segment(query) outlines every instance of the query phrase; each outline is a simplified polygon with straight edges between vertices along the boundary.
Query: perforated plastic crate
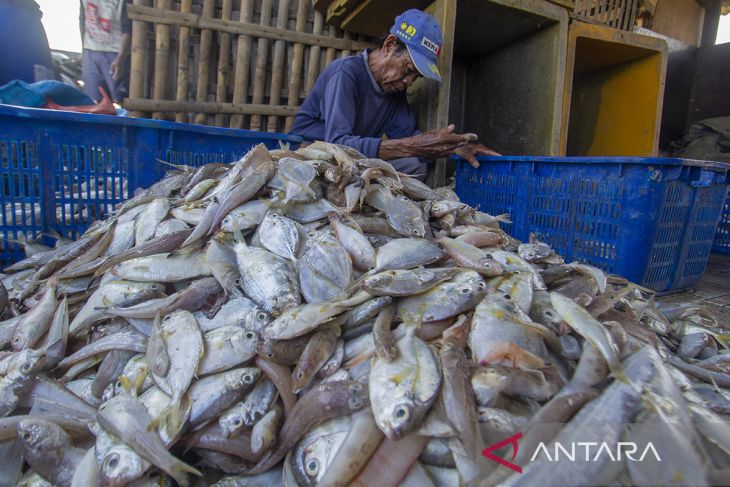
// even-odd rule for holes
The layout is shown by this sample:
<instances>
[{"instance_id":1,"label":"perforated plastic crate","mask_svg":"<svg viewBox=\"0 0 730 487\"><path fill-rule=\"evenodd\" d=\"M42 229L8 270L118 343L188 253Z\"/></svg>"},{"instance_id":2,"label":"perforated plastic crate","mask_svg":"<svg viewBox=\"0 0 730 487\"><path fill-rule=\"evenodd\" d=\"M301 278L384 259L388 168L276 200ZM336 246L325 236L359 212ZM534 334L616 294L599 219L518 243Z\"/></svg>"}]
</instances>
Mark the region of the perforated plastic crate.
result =
<instances>
[{"instance_id":1,"label":"perforated plastic crate","mask_svg":"<svg viewBox=\"0 0 730 487\"><path fill-rule=\"evenodd\" d=\"M730 192L728 192L727 198L725 201L723 210L715 237L714 243L712 249L713 252L730 255Z\"/></svg>"},{"instance_id":2,"label":"perforated plastic crate","mask_svg":"<svg viewBox=\"0 0 730 487\"><path fill-rule=\"evenodd\" d=\"M586 262L658 291L686 288L695 284L703 274L713 242L730 178L730 164L662 158L630 158L484 157L480 168L476 170L460 160L457 168L456 189L463 201L492 214L510 213L512 223L504 225L504 229L518 239L526 240L533 231L540 240L547 242L568 261Z\"/></svg>"},{"instance_id":3,"label":"perforated plastic crate","mask_svg":"<svg viewBox=\"0 0 730 487\"><path fill-rule=\"evenodd\" d=\"M20 233L30 238L55 232L73 239L84 231L93 220L103 217L118 203L132 195L137 188L146 187L162 178L170 167L158 161L197 166L212 162L227 163L237 160L256 144L263 143L272 149L278 147L280 141L296 146L302 139L281 134L228 129L152 120L13 107L0 105L0 237L0 269L24 256L21 247L6 240L17 240ZM45 237L45 243L53 243Z\"/></svg>"}]
</instances>

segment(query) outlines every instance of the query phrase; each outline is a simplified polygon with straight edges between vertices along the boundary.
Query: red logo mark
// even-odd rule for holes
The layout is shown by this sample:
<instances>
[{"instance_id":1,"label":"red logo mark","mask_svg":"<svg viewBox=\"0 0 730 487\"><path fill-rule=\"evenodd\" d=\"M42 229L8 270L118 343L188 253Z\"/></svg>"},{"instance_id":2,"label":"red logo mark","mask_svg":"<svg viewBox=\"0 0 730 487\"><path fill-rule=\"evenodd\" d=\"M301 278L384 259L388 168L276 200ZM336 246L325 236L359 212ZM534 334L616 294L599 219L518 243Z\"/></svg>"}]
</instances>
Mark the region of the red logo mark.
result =
<instances>
[{"instance_id":1,"label":"red logo mark","mask_svg":"<svg viewBox=\"0 0 730 487\"><path fill-rule=\"evenodd\" d=\"M522 431L513 436L492 445L486 448L481 452L483 456L496 462L521 474L523 469L521 467L494 454L492 452L500 449L509 444L511 444L513 448L513 454L511 460L514 460L518 451L518 442L522 437Z\"/></svg>"}]
</instances>

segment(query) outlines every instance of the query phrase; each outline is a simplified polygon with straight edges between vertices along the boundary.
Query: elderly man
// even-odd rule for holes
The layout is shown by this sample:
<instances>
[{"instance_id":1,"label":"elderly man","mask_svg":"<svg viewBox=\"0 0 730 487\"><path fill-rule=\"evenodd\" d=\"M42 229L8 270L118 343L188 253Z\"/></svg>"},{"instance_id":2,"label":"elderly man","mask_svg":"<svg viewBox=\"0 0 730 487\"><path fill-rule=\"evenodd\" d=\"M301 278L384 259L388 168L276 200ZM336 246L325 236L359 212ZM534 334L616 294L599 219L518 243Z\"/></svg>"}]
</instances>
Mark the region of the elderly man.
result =
<instances>
[{"instance_id":1,"label":"elderly man","mask_svg":"<svg viewBox=\"0 0 730 487\"><path fill-rule=\"evenodd\" d=\"M455 134L453 125L424 133L417 130L415 120L407 105L406 90L420 76L441 82L437 61L442 41L442 35L437 22L432 16L413 8L398 16L389 34L375 51L367 50L357 55L336 60L323 71L296 117L290 134L302 136L305 141L322 140L352 147L366 156L387 160L399 171L425 179L431 159L457 154L468 160L475 167L479 167L475 155L499 155L483 145L472 143L474 136Z\"/></svg>"}]
</instances>

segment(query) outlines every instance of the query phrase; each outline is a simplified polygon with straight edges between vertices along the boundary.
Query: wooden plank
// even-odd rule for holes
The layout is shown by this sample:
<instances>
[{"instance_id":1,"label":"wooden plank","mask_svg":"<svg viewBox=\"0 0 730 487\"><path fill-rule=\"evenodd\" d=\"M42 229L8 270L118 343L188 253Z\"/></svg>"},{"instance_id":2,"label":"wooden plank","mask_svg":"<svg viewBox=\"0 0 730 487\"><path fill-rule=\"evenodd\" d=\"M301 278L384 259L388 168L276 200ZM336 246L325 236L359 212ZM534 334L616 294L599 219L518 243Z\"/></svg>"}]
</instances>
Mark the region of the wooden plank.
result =
<instances>
[{"instance_id":1,"label":"wooden plank","mask_svg":"<svg viewBox=\"0 0 730 487\"><path fill-rule=\"evenodd\" d=\"M304 55L304 45L300 43L296 43L293 47L292 58L288 89L288 99L287 106L294 107L299 105L301 85L302 85L302 74ZM307 24L307 4L308 0L299 0L297 8L295 28L296 32L304 32ZM294 117L287 117L284 131L288 133L293 123Z\"/></svg>"},{"instance_id":2,"label":"wooden plank","mask_svg":"<svg viewBox=\"0 0 730 487\"><path fill-rule=\"evenodd\" d=\"M320 12L326 15L326 11L329 6L334 0L312 0L313 7L315 11Z\"/></svg>"},{"instance_id":3,"label":"wooden plank","mask_svg":"<svg viewBox=\"0 0 730 487\"><path fill-rule=\"evenodd\" d=\"M219 51L217 71L216 102L221 103L226 102L226 92L229 84L230 68L231 44L231 34L227 32L221 32L219 35ZM232 12L232 0L223 0L222 7L221 16L223 20L230 20ZM215 117L215 125L221 127L225 125L225 114L217 114Z\"/></svg>"},{"instance_id":4,"label":"wooden plank","mask_svg":"<svg viewBox=\"0 0 730 487\"><path fill-rule=\"evenodd\" d=\"M270 92L270 99L269 103L272 105L278 105L280 101L284 74L284 63L286 55L286 45L285 41L280 40L275 41L272 66L272 76ZM282 29L287 29L289 9L289 0L279 0L277 15L277 28ZM269 117L267 125L267 131L272 132L277 131L278 121L277 117Z\"/></svg>"},{"instance_id":5,"label":"wooden plank","mask_svg":"<svg viewBox=\"0 0 730 487\"><path fill-rule=\"evenodd\" d=\"M221 113L230 114L266 116L291 116L297 113L299 107L278 106L259 104L243 104L208 102L193 102L166 100L128 99L124 102L130 109L148 112L150 111L169 112L186 112L210 114Z\"/></svg>"},{"instance_id":6,"label":"wooden plank","mask_svg":"<svg viewBox=\"0 0 730 487\"><path fill-rule=\"evenodd\" d=\"M340 27L342 20L354 10L360 1L361 0L336 0L328 6L326 16L327 23Z\"/></svg>"},{"instance_id":7,"label":"wooden plank","mask_svg":"<svg viewBox=\"0 0 730 487\"><path fill-rule=\"evenodd\" d=\"M247 34L255 37L301 43L308 45L316 45L327 48L360 50L374 46L372 43L338 38L334 36L327 36L288 31L269 26L250 23L227 21L211 18L203 15L189 14L171 10L159 11L153 8L130 5L128 9L129 17L134 20L140 20L146 22L162 23L170 25L184 25L195 28L229 32L233 34Z\"/></svg>"},{"instance_id":8,"label":"wooden plank","mask_svg":"<svg viewBox=\"0 0 730 487\"><path fill-rule=\"evenodd\" d=\"M179 33L178 59L177 74L177 78L176 101L182 101L186 100L188 96L189 78L189 74L191 51L191 31L190 27L184 26L179 26ZM192 0L182 0L181 7L181 12L188 13L192 11ZM176 122L187 122L187 116L183 113L178 113L175 117Z\"/></svg>"},{"instance_id":9,"label":"wooden plank","mask_svg":"<svg viewBox=\"0 0 730 487\"><path fill-rule=\"evenodd\" d=\"M147 23L139 20L134 20L132 27L131 60L130 75L130 87L129 94L130 98L143 98L145 94L144 89L146 54L146 45ZM134 4L129 6L129 8L136 6L144 6L144 0L134 0ZM144 113L138 112L130 112L130 116L137 117L142 117Z\"/></svg>"},{"instance_id":10,"label":"wooden plank","mask_svg":"<svg viewBox=\"0 0 730 487\"><path fill-rule=\"evenodd\" d=\"M362 0L342 21L340 27L348 31L373 37L377 37L388 33L393 24L396 17L405 11L411 8L424 9L432 3L431 0Z\"/></svg>"},{"instance_id":11,"label":"wooden plank","mask_svg":"<svg viewBox=\"0 0 730 487\"><path fill-rule=\"evenodd\" d=\"M170 25L158 24L155 27L155 64L153 84L153 98L158 99L166 99L165 86L167 79L167 73L170 41L169 37L170 31ZM170 9L170 0L156 0L156 5L158 9ZM152 118L159 119L163 117L163 113L153 113Z\"/></svg>"},{"instance_id":12,"label":"wooden plank","mask_svg":"<svg viewBox=\"0 0 730 487\"><path fill-rule=\"evenodd\" d=\"M308 95L312 89L319 73L320 54L321 48L320 46L311 46L309 54L309 64L307 73L305 93ZM313 25L313 33L318 35L322 33L324 22L324 14L315 11Z\"/></svg>"},{"instance_id":13,"label":"wooden plank","mask_svg":"<svg viewBox=\"0 0 730 487\"><path fill-rule=\"evenodd\" d=\"M657 2L654 18L652 24L652 30L654 31L695 46L700 46L702 27L704 19L704 8L699 5L695 0L663 0Z\"/></svg>"},{"instance_id":14,"label":"wooden plank","mask_svg":"<svg viewBox=\"0 0 730 487\"><path fill-rule=\"evenodd\" d=\"M429 129L445 127L449 124L448 116L451 85L451 69L454 51L454 35L456 27L456 2L442 0L437 2L440 7L436 13L429 10L431 14L435 16L442 30L444 39L439 57L439 68L442 79L442 83L438 91L438 103L436 111L436 122L434 127L429 127ZM433 173L433 179L435 187L444 186L446 182L447 161L442 159L436 161Z\"/></svg>"},{"instance_id":15,"label":"wooden plank","mask_svg":"<svg viewBox=\"0 0 730 487\"><path fill-rule=\"evenodd\" d=\"M210 62L210 55L213 31L204 28L201 33L199 65L198 66L198 75L196 97L196 102L206 102L208 93ZM214 14L215 0L204 0L203 7L203 17L210 17ZM207 115L204 113L200 113L195 116L195 124L206 124Z\"/></svg>"},{"instance_id":16,"label":"wooden plank","mask_svg":"<svg viewBox=\"0 0 730 487\"><path fill-rule=\"evenodd\" d=\"M235 68L233 104L241 104L246 101L248 92L252 38L250 35L242 34L238 36L237 45L237 52ZM245 25L251 21L253 13L253 0L241 0L240 23ZM230 128L243 128L243 116L236 114L231 117Z\"/></svg>"},{"instance_id":17,"label":"wooden plank","mask_svg":"<svg viewBox=\"0 0 730 487\"><path fill-rule=\"evenodd\" d=\"M262 104L264 98L266 70L268 59L269 39L261 36L258 40L256 52L256 63L253 87L253 91L252 104ZM267 27L271 21L272 0L262 0L261 11L260 24ZM250 126L250 130L261 130L262 126L262 118L259 116L252 116Z\"/></svg>"}]
</instances>

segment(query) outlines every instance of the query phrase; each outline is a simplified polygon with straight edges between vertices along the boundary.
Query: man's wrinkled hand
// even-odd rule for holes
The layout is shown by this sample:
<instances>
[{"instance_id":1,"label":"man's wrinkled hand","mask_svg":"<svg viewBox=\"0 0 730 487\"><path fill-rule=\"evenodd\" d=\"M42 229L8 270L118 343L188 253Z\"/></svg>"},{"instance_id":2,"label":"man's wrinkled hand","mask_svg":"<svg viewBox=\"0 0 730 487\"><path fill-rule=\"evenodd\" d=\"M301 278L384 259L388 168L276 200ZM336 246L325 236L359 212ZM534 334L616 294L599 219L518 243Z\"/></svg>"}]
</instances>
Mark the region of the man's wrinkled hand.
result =
<instances>
[{"instance_id":1,"label":"man's wrinkled hand","mask_svg":"<svg viewBox=\"0 0 730 487\"><path fill-rule=\"evenodd\" d=\"M445 128L428 131L408 138L408 145L412 153L420 157L430 158L434 159L448 156L455 153L456 150L468 144L476 138L475 134L454 134L455 126L452 124Z\"/></svg>"},{"instance_id":2,"label":"man's wrinkled hand","mask_svg":"<svg viewBox=\"0 0 730 487\"><path fill-rule=\"evenodd\" d=\"M480 164L475 157L481 155L486 156L498 156L502 155L481 144L474 143L470 143L457 148L454 152L454 154L458 155L466 160L475 168L479 168Z\"/></svg>"}]
</instances>

